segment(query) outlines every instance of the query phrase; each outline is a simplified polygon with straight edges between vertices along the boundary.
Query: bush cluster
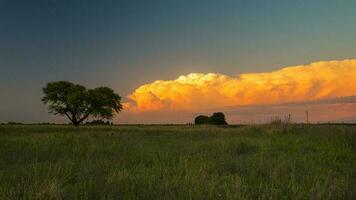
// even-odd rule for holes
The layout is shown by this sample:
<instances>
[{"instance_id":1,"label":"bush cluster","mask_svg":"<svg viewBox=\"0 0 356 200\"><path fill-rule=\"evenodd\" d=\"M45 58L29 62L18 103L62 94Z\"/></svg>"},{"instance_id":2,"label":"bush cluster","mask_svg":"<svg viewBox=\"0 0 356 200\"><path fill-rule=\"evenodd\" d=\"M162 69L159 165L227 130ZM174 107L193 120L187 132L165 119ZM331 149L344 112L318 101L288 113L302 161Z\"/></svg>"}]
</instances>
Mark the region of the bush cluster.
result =
<instances>
[{"instance_id":1,"label":"bush cluster","mask_svg":"<svg viewBox=\"0 0 356 200\"><path fill-rule=\"evenodd\" d=\"M113 123L109 121L99 120L91 120L93 121L89 121L84 124L86 125L113 125Z\"/></svg>"},{"instance_id":2,"label":"bush cluster","mask_svg":"<svg viewBox=\"0 0 356 200\"><path fill-rule=\"evenodd\" d=\"M195 123L196 125L205 124L224 125L227 125L226 118L225 120L225 116L222 112L219 112L215 113L210 117L208 116L200 115L195 118Z\"/></svg>"}]
</instances>

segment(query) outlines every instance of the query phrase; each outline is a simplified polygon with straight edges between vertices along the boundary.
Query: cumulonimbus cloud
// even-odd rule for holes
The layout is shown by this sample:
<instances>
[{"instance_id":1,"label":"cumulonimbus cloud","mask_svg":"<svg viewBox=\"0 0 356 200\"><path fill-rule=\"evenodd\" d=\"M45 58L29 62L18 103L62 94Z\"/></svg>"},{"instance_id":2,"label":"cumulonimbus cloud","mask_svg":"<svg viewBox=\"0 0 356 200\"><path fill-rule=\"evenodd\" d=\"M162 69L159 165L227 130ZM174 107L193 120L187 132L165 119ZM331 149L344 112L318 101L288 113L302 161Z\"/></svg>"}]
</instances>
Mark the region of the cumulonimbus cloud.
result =
<instances>
[{"instance_id":1,"label":"cumulonimbus cloud","mask_svg":"<svg viewBox=\"0 0 356 200\"><path fill-rule=\"evenodd\" d=\"M219 107L241 105L271 104L276 103L304 101L338 97L356 95L356 59L351 60L331 61L325 61L317 62L305 65L286 67L276 71L261 73L247 73L236 76L232 76L216 73L200 74L202 73L193 73L182 76L174 80L159 80L140 86L127 97L132 101L124 104L127 110L134 112L171 110L172 111L197 111L214 107Z\"/></svg>"}]
</instances>

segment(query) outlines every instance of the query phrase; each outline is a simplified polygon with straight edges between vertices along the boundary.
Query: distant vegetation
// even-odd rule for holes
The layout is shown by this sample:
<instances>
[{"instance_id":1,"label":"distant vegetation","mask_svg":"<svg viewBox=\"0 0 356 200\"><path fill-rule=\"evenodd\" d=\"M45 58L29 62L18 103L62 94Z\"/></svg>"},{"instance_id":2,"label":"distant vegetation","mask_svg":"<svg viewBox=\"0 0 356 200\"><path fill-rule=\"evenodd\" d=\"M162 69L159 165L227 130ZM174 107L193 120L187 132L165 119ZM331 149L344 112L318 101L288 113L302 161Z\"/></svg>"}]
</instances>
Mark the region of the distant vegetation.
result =
<instances>
[{"instance_id":1,"label":"distant vegetation","mask_svg":"<svg viewBox=\"0 0 356 200\"><path fill-rule=\"evenodd\" d=\"M9 122L6 124L11 125L20 125L24 123L19 122Z\"/></svg>"},{"instance_id":2,"label":"distant vegetation","mask_svg":"<svg viewBox=\"0 0 356 200\"><path fill-rule=\"evenodd\" d=\"M195 120L195 124L198 125L206 124L223 125L227 125L226 118L225 120L225 116L222 112L219 112L215 113L211 116L210 117L202 115L196 117Z\"/></svg>"},{"instance_id":3,"label":"distant vegetation","mask_svg":"<svg viewBox=\"0 0 356 200\"><path fill-rule=\"evenodd\" d=\"M113 123L109 121L99 120L91 120L93 121L86 122L85 125L113 125Z\"/></svg>"},{"instance_id":4,"label":"distant vegetation","mask_svg":"<svg viewBox=\"0 0 356 200\"><path fill-rule=\"evenodd\" d=\"M323 200L346 199L356 199L356 126L328 125L289 125L286 132L281 126L260 125L239 127L222 126L84 126L77 128L68 126L2 125L0 129L0 199L169 199L318 199Z\"/></svg>"},{"instance_id":5,"label":"distant vegetation","mask_svg":"<svg viewBox=\"0 0 356 200\"><path fill-rule=\"evenodd\" d=\"M75 126L79 125L90 116L95 118L98 117L102 119L112 119L116 113L120 112L122 108L121 101L121 97L117 94L110 88L106 87L100 87L93 89L86 89L84 86L65 81L61 81L57 82L48 83L43 89L45 95L42 99L43 102L48 105L49 112L58 115L66 116L71 122Z\"/></svg>"}]
</instances>

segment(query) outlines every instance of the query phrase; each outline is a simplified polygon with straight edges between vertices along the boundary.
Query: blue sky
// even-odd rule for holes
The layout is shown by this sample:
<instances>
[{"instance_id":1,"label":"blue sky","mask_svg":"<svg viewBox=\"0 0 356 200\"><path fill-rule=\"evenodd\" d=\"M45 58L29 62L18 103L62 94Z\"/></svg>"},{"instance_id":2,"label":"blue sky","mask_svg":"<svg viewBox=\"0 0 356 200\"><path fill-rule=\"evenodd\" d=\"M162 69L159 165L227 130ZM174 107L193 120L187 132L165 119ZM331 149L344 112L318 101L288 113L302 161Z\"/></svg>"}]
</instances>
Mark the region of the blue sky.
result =
<instances>
[{"instance_id":1,"label":"blue sky","mask_svg":"<svg viewBox=\"0 0 356 200\"><path fill-rule=\"evenodd\" d=\"M248 72L261 72L274 70L284 66L302 64L323 60L337 60L356 57L356 1L348 0L312 0L308 1L290 0L259 1L255 0L187 1L153 1L35 0L1 0L0 8L0 121L23 121L28 122L53 120L40 101L42 94L41 88L49 81L66 80L80 83L90 87L105 85L113 88L124 97L141 84L160 79L172 79L180 75L195 72L207 73L215 72L233 75Z\"/></svg>"}]
</instances>

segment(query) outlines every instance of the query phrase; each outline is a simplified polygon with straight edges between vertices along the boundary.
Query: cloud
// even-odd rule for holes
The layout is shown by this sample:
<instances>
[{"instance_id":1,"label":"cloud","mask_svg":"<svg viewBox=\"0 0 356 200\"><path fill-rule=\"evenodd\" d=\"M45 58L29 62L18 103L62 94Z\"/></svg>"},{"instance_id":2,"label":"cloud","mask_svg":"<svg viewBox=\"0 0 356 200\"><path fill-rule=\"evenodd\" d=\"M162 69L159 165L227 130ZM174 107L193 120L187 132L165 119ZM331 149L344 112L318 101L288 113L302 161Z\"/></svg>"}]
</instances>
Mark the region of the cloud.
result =
<instances>
[{"instance_id":1,"label":"cloud","mask_svg":"<svg viewBox=\"0 0 356 200\"><path fill-rule=\"evenodd\" d=\"M192 73L187 75L183 75L174 80L158 80L151 83L140 86L128 96L129 102L125 102L125 107L129 112L138 113L136 112L172 111L197 112L216 107L269 104L304 101L318 100L322 99L356 95L356 59L351 60L331 61L316 62L308 65L303 65L286 67L276 71L261 73L249 73L236 76L232 76L216 73L200 74L202 73Z\"/></svg>"}]
</instances>

